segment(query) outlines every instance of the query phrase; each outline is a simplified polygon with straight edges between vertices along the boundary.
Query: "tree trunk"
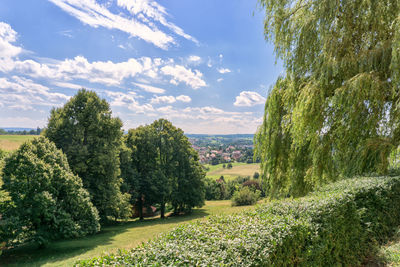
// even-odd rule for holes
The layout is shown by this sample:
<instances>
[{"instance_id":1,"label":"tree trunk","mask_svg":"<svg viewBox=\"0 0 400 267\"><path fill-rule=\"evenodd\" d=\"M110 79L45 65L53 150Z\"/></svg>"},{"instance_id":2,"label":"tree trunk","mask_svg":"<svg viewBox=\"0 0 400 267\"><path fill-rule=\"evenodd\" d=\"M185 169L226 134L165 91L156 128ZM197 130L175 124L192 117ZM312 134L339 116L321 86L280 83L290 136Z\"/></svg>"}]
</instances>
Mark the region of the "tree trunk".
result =
<instances>
[{"instance_id":1,"label":"tree trunk","mask_svg":"<svg viewBox=\"0 0 400 267\"><path fill-rule=\"evenodd\" d=\"M163 219L165 218L165 202L163 199L161 203L161 207L160 211L161 215L160 214L162 220Z\"/></svg>"},{"instance_id":2,"label":"tree trunk","mask_svg":"<svg viewBox=\"0 0 400 267\"><path fill-rule=\"evenodd\" d=\"M138 204L139 218L140 220L144 220L143 213L143 199L141 195L138 200Z\"/></svg>"}]
</instances>

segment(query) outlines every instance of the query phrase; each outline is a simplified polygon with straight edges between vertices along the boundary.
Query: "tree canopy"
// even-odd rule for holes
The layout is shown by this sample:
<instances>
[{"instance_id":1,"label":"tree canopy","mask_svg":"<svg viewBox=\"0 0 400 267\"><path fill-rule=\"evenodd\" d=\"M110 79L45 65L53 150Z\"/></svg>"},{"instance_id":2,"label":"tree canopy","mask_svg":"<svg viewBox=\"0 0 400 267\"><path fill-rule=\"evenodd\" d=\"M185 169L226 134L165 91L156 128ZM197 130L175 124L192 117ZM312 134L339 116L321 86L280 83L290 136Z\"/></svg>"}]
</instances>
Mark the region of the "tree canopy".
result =
<instances>
[{"instance_id":1,"label":"tree canopy","mask_svg":"<svg viewBox=\"0 0 400 267\"><path fill-rule=\"evenodd\" d=\"M342 177L374 172L382 174L388 171L388 155L398 147L400 139L399 107L400 63L400 2L391 0L373 1L367 0L260 0L261 7L265 10L265 38L275 44L275 51L279 59L283 61L286 71L284 76L280 77L267 98L263 122L255 137L256 154L261 157L261 166L266 183L267 190L271 196L302 195L316 186Z\"/></svg>"},{"instance_id":2,"label":"tree canopy","mask_svg":"<svg viewBox=\"0 0 400 267\"><path fill-rule=\"evenodd\" d=\"M93 203L97 208L102 219L124 217L129 213L128 196L121 193L120 188L121 182L119 164L119 155L121 143L122 131L122 123L119 118L113 118L109 104L104 99L100 99L96 93L82 89L62 107L52 110L45 133L45 136L55 143L58 148L62 149L67 156L69 164L74 173L81 177L84 187L89 191Z\"/></svg>"},{"instance_id":3,"label":"tree canopy","mask_svg":"<svg viewBox=\"0 0 400 267\"><path fill-rule=\"evenodd\" d=\"M2 222L0 230L2 241L33 241L41 245L45 245L51 240L78 237L97 232L100 228L98 212L91 202L89 194L83 187L81 179L71 172L65 155L54 144L43 137L39 137L25 143L14 153L7 158L5 162L3 178L4 183L2 187L9 194L8 203L2 203Z\"/></svg>"},{"instance_id":4,"label":"tree canopy","mask_svg":"<svg viewBox=\"0 0 400 267\"><path fill-rule=\"evenodd\" d=\"M149 125L143 126L129 130L128 134L125 140L127 148L131 150L131 161L126 159L122 161L133 167L122 166L123 174L131 174L129 175L123 175L124 179L131 189L131 194L136 197L134 201L139 209L139 216L142 217L141 213L143 205L147 205L160 204L162 218L164 215L166 203L170 202L176 212L187 211L194 207L204 205L204 174L199 163L197 154L191 146L188 140L184 135L182 130L175 127L168 121L164 119L160 119Z\"/></svg>"}]
</instances>

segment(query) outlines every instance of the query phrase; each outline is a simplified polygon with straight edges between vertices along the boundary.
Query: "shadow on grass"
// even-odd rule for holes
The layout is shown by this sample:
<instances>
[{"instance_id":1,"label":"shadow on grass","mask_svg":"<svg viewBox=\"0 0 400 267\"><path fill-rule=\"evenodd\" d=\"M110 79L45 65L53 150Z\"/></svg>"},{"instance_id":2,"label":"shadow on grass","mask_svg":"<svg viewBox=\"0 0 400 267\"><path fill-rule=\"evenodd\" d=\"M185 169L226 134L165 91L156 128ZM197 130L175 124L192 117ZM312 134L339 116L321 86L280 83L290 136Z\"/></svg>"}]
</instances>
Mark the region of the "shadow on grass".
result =
<instances>
[{"instance_id":1,"label":"shadow on grass","mask_svg":"<svg viewBox=\"0 0 400 267\"><path fill-rule=\"evenodd\" d=\"M49 246L43 249L38 249L37 246L31 244L23 245L22 246L4 251L2 256L0 256L0 266L40 266L49 263L54 263L83 254L93 249L98 246L111 245L114 236L124 233L133 228L182 223L196 219L202 218L210 214L204 209L194 209L192 213L178 216L169 217L165 219L155 218L146 218L143 222L137 219L130 221L118 222L112 225L102 227L102 230L97 234L81 238L75 239L52 242ZM154 235L164 232L162 230Z\"/></svg>"}]
</instances>

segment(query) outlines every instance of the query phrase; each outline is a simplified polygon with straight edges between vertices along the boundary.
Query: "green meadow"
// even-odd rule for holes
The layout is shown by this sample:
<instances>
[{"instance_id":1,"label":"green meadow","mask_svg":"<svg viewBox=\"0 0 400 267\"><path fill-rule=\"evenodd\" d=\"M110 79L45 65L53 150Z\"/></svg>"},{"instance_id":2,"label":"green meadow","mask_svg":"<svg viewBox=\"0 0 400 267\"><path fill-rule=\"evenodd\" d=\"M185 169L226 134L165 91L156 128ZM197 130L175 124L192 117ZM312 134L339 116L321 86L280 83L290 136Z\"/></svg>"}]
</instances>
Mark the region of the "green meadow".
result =
<instances>
[{"instance_id":1,"label":"green meadow","mask_svg":"<svg viewBox=\"0 0 400 267\"><path fill-rule=\"evenodd\" d=\"M232 163L232 167L231 169L225 168L223 168L223 164L213 165L206 165L204 166L210 169L207 172L206 176L212 178L217 179L221 176L224 176L225 181L232 179L233 179L239 176L248 176L253 177L253 176L255 172L259 172L260 174L260 167L259 163L254 163L250 164L244 163Z\"/></svg>"},{"instance_id":2,"label":"green meadow","mask_svg":"<svg viewBox=\"0 0 400 267\"><path fill-rule=\"evenodd\" d=\"M147 218L142 222L136 219L123 222L119 222L114 225L104 226L100 232L94 235L72 240L65 240L51 243L46 249L39 249L35 246L31 245L25 245L16 249L12 249L4 252L0 259L0 266L8 265L11 266L71 266L78 260L91 258L115 252L119 249L128 249L136 247L142 243L154 238L163 233L167 232L180 225L186 223L196 220L201 220L210 215L229 214L235 213L243 210L252 208L255 206L250 206L232 207L230 200L224 200L220 201L207 201L204 207L194 209L191 214L169 217L163 220L157 217Z\"/></svg>"}]
</instances>

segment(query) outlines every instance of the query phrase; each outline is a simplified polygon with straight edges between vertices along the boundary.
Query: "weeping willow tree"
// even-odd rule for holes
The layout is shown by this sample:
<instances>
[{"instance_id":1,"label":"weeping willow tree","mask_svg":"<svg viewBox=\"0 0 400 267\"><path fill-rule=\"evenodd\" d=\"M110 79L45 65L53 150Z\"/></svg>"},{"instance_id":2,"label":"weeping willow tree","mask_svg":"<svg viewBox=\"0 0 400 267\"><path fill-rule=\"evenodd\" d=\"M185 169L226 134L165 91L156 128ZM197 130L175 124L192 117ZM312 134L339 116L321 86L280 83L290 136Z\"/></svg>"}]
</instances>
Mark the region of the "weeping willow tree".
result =
<instances>
[{"instance_id":1,"label":"weeping willow tree","mask_svg":"<svg viewBox=\"0 0 400 267\"><path fill-rule=\"evenodd\" d=\"M285 75L277 80L266 101L263 123L259 128L255 138L256 153L261 159L261 167L267 188L271 196L303 195L318 185L344 177L368 173L384 174L388 171L389 155L399 146L400 136L400 104L399 100L400 70L400 0L260 0L261 8L266 12L264 24L266 40L274 42L276 55L284 62Z\"/></svg>"}]
</instances>

